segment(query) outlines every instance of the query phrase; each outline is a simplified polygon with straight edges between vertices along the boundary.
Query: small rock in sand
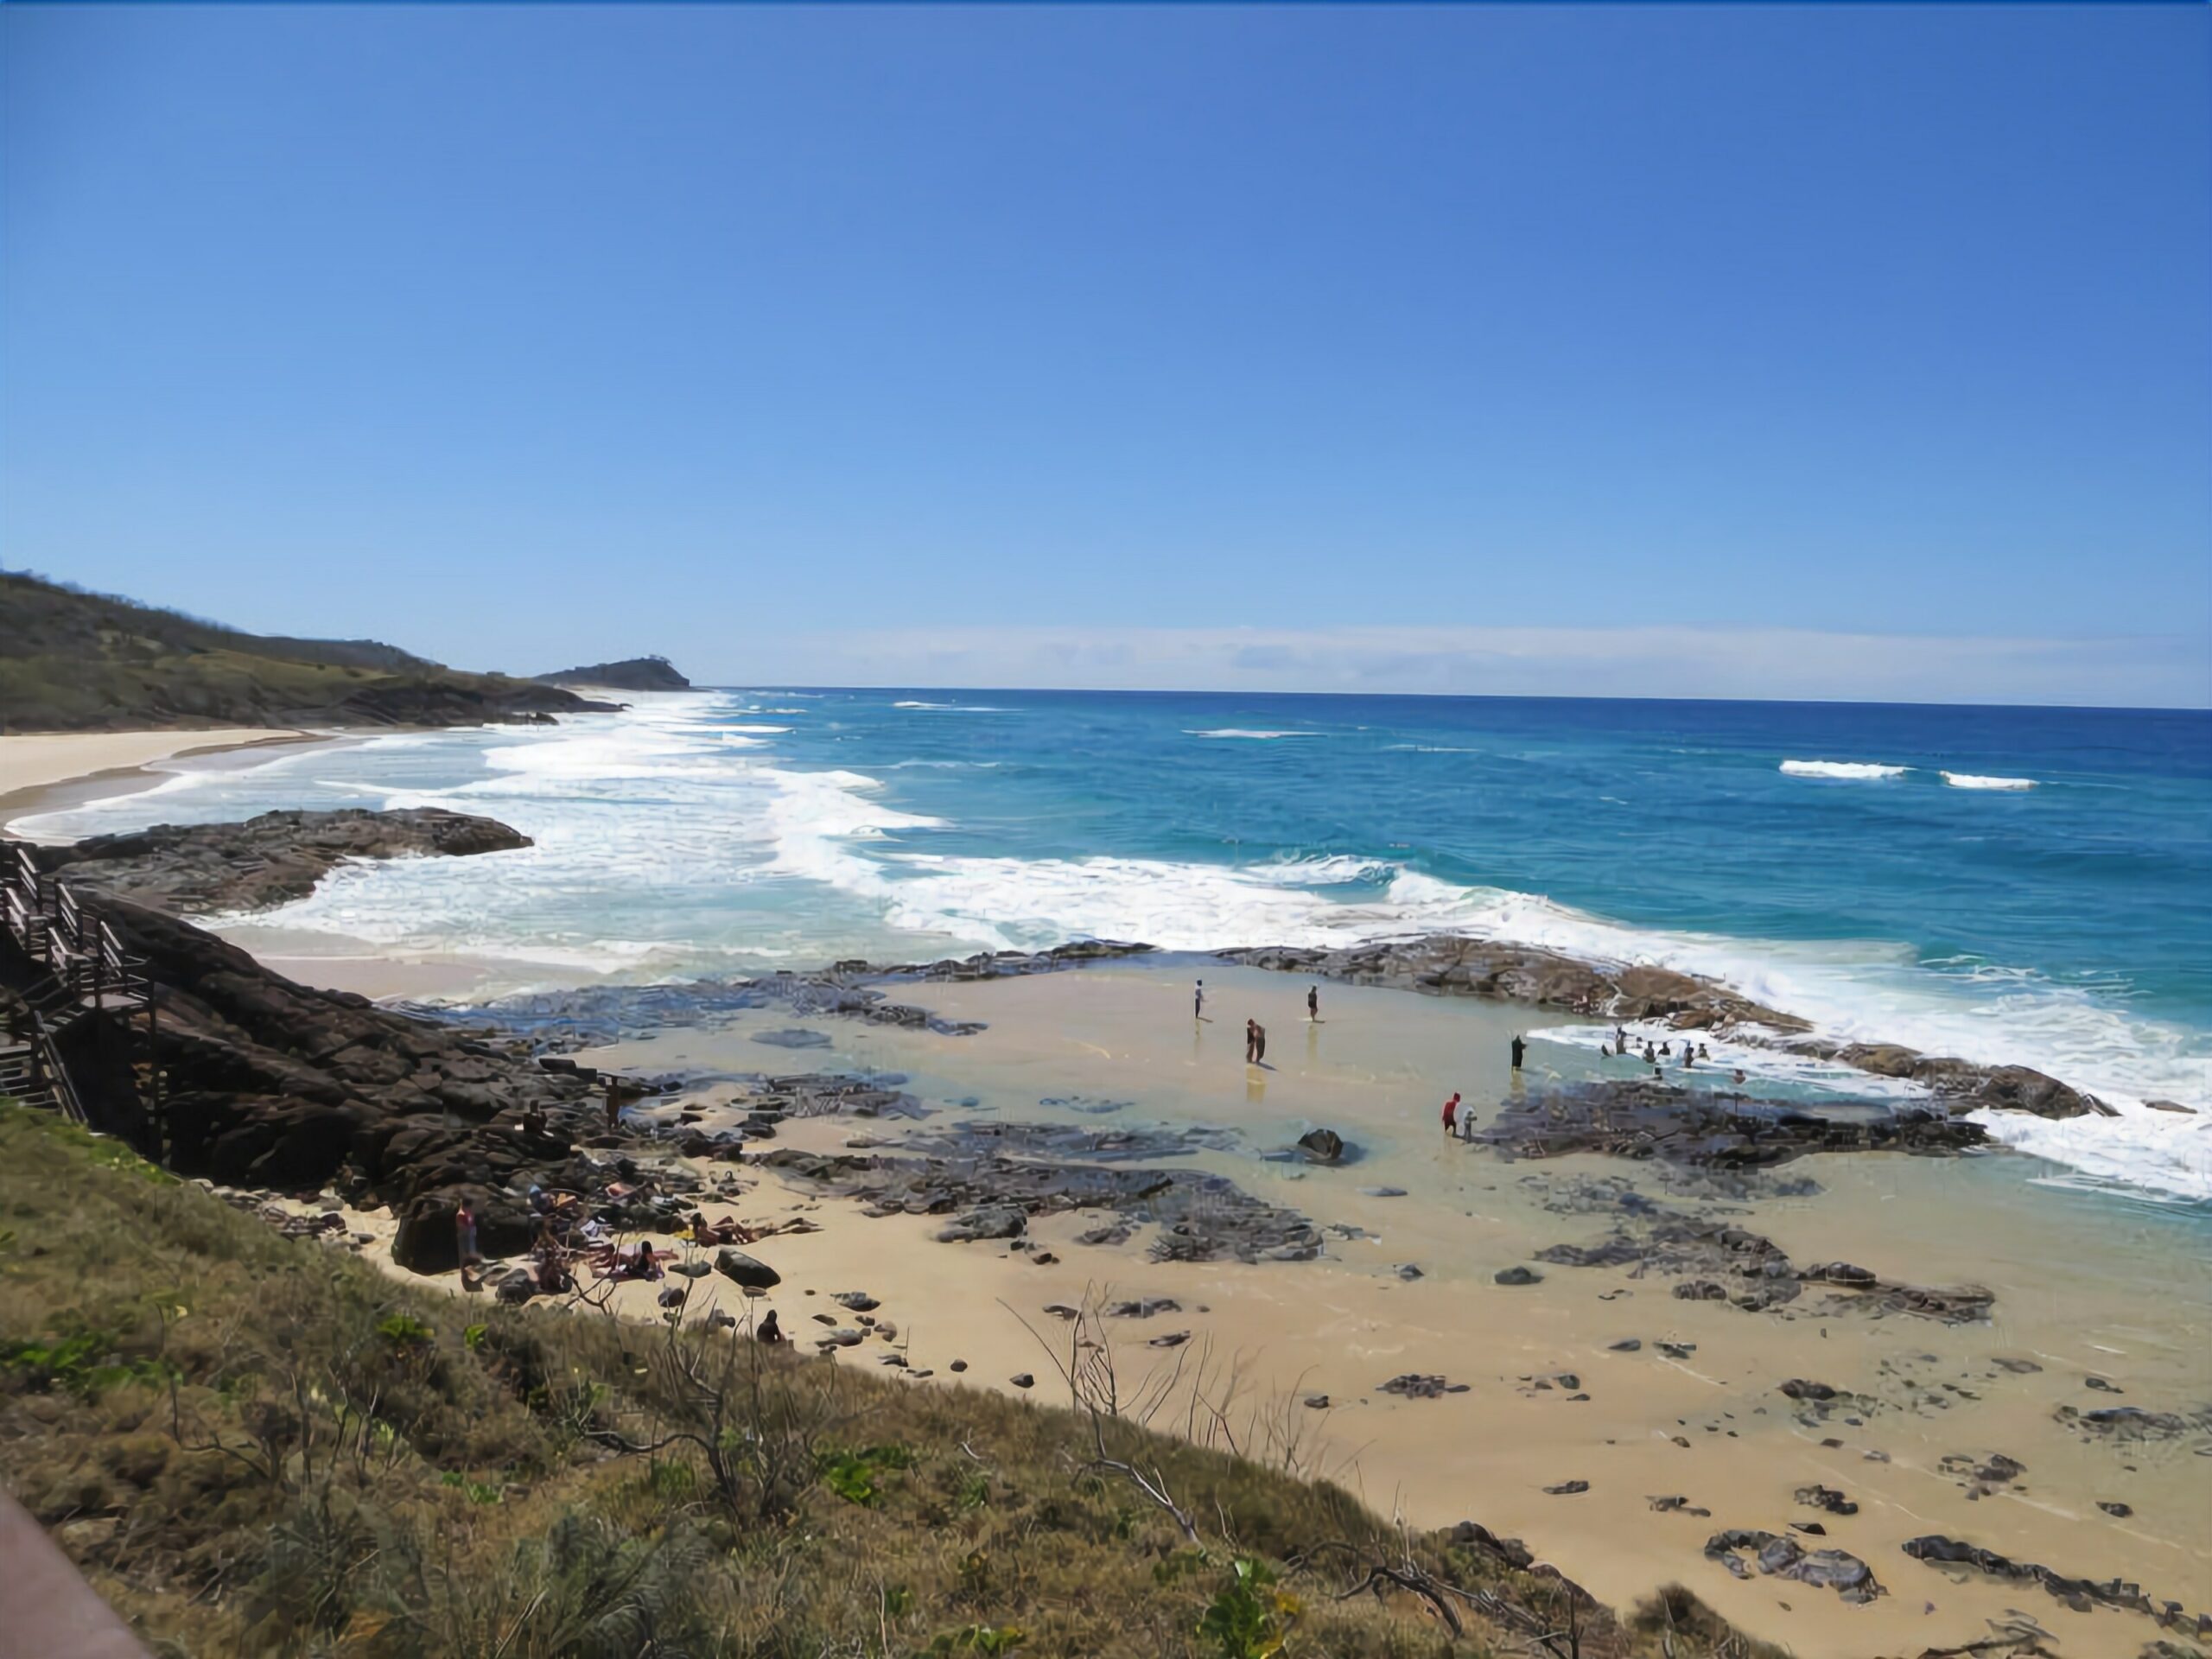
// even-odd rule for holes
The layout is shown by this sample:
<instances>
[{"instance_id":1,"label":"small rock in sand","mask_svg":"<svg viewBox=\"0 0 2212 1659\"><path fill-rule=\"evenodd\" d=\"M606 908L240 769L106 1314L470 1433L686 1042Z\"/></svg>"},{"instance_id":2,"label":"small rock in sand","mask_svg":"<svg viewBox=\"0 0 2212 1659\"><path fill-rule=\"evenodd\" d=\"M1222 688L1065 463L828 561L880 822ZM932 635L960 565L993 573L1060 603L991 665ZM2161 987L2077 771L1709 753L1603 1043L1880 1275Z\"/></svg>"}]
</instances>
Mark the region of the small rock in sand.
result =
<instances>
[{"instance_id":1,"label":"small rock in sand","mask_svg":"<svg viewBox=\"0 0 2212 1659\"><path fill-rule=\"evenodd\" d=\"M1026 1372L1014 1374L1009 1380L1012 1385L1020 1389L1027 1389L1034 1386L1033 1376Z\"/></svg>"},{"instance_id":2,"label":"small rock in sand","mask_svg":"<svg viewBox=\"0 0 2212 1659\"><path fill-rule=\"evenodd\" d=\"M1573 1495L1586 1492L1590 1488L1587 1480L1572 1479L1553 1485L1547 1486L1542 1489L1547 1495Z\"/></svg>"},{"instance_id":3,"label":"small rock in sand","mask_svg":"<svg viewBox=\"0 0 2212 1659\"><path fill-rule=\"evenodd\" d=\"M1497 1272L1493 1276L1494 1283L1507 1287L1522 1287L1541 1282L1541 1275L1524 1266L1516 1266Z\"/></svg>"}]
</instances>

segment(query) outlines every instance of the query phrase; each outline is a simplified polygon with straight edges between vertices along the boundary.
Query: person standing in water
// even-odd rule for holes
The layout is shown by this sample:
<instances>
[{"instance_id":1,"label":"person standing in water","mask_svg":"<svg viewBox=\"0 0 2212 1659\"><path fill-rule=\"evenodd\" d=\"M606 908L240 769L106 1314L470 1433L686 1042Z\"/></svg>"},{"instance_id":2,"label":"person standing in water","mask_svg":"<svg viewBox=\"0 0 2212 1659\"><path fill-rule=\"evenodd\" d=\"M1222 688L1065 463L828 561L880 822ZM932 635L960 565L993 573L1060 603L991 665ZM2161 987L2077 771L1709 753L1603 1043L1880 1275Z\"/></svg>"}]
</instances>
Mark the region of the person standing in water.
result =
<instances>
[{"instance_id":1,"label":"person standing in water","mask_svg":"<svg viewBox=\"0 0 2212 1659\"><path fill-rule=\"evenodd\" d=\"M1525 1054L1526 1046L1522 1037L1516 1033L1510 1041L1510 1069L1516 1074L1522 1071Z\"/></svg>"},{"instance_id":2,"label":"person standing in water","mask_svg":"<svg viewBox=\"0 0 2212 1659\"><path fill-rule=\"evenodd\" d=\"M1318 985L1310 985L1306 999L1309 1022L1318 1022Z\"/></svg>"},{"instance_id":3,"label":"person standing in water","mask_svg":"<svg viewBox=\"0 0 2212 1659\"><path fill-rule=\"evenodd\" d=\"M1255 1062L1256 1057L1257 1027L1255 1020L1248 1018L1246 1031L1246 1063L1249 1065Z\"/></svg>"},{"instance_id":4,"label":"person standing in water","mask_svg":"<svg viewBox=\"0 0 2212 1659\"><path fill-rule=\"evenodd\" d=\"M1194 993L1194 1019L1204 1019L1203 1009L1205 999L1205 990L1203 978L1197 979Z\"/></svg>"},{"instance_id":5,"label":"person standing in water","mask_svg":"<svg viewBox=\"0 0 2212 1659\"><path fill-rule=\"evenodd\" d=\"M1456 1090L1443 1105L1441 1115L1442 1126L1447 1135L1456 1135L1458 1132L1457 1116L1461 1096Z\"/></svg>"},{"instance_id":6,"label":"person standing in water","mask_svg":"<svg viewBox=\"0 0 2212 1659\"><path fill-rule=\"evenodd\" d=\"M1265 1028L1255 1023L1253 1027L1254 1034L1254 1058L1256 1063L1264 1063L1267 1038Z\"/></svg>"}]
</instances>

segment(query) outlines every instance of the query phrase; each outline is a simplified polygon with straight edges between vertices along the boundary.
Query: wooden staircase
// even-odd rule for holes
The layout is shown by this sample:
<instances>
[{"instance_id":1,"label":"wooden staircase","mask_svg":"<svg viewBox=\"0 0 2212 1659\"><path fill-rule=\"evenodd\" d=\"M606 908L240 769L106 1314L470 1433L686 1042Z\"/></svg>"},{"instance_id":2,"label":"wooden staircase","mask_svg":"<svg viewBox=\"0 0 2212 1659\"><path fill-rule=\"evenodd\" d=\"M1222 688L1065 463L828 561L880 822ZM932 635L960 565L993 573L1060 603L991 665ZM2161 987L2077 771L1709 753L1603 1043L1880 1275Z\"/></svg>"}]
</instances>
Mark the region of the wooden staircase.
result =
<instances>
[{"instance_id":1,"label":"wooden staircase","mask_svg":"<svg viewBox=\"0 0 2212 1659\"><path fill-rule=\"evenodd\" d=\"M158 1059L157 1011L145 962L126 951L113 927L64 882L41 875L29 846L14 842L0 849L0 921L18 958L0 1044L0 1096L56 1110L79 1122L93 1122L65 1058L63 1039L80 1021L92 1018L96 1041L143 1047L143 1058L126 1052L111 1072L129 1077L136 1118L149 1156L160 1155L162 1082Z\"/></svg>"}]
</instances>

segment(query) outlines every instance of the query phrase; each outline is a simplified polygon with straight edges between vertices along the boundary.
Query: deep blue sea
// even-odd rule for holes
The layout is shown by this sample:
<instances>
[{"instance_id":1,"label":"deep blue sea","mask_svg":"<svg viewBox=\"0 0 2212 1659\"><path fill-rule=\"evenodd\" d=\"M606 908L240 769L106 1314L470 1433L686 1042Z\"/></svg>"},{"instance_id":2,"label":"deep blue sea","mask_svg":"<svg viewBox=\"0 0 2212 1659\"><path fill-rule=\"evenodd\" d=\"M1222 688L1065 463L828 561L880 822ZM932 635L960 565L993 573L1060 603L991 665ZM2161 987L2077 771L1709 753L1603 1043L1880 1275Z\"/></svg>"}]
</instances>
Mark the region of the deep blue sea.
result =
<instances>
[{"instance_id":1,"label":"deep blue sea","mask_svg":"<svg viewBox=\"0 0 2212 1659\"><path fill-rule=\"evenodd\" d=\"M1115 938L1186 950L1457 930L1711 973L1837 1033L2042 1068L2114 1102L2121 1119L2007 1122L2005 1136L2092 1175L2177 1194L2212 1196L2212 1120L2145 1109L2151 1098L2212 1109L2212 714L2182 712L1361 696L756 690L642 700L630 714L533 728L404 734L229 765L31 827L54 835L295 805L440 804L493 814L538 838L530 854L359 868L274 919L391 944L470 950L529 963L657 976Z\"/></svg>"}]
</instances>

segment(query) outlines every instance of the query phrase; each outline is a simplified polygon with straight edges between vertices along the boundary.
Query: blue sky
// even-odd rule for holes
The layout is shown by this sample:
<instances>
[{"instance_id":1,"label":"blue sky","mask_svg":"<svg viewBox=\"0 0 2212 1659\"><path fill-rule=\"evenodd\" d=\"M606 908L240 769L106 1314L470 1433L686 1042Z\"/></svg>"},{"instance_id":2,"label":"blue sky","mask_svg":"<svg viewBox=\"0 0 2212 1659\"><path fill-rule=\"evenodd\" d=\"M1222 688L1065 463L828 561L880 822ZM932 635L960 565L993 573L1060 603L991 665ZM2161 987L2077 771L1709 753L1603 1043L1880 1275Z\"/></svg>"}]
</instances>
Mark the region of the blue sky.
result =
<instances>
[{"instance_id":1,"label":"blue sky","mask_svg":"<svg viewBox=\"0 0 2212 1659\"><path fill-rule=\"evenodd\" d=\"M672 9L4 7L0 561L272 630L379 635L459 663L524 670L652 648L707 680L1364 685L1421 689L1700 692L1754 664L1770 694L2212 702L2212 14L2203 8ZM1420 652L1373 648L1390 630L1425 631Z\"/></svg>"}]
</instances>

